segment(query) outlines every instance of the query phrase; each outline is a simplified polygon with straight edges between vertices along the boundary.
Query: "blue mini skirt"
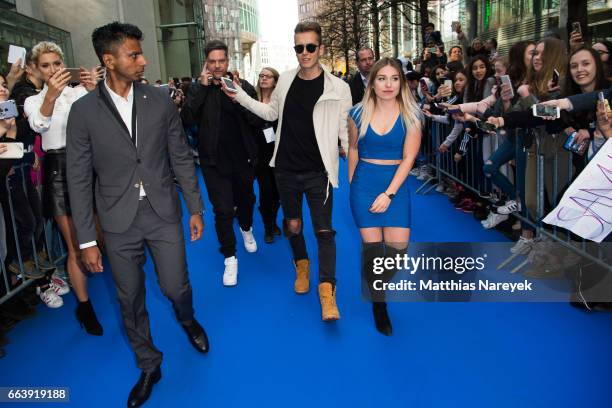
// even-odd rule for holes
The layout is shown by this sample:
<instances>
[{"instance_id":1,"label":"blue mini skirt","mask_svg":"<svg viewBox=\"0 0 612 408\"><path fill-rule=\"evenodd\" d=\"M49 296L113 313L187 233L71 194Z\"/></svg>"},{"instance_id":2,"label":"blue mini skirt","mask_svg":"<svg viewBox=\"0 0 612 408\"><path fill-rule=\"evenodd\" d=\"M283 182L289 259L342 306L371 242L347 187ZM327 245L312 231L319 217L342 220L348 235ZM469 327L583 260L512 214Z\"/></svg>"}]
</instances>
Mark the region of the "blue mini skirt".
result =
<instances>
[{"instance_id":1,"label":"blue mini skirt","mask_svg":"<svg viewBox=\"0 0 612 408\"><path fill-rule=\"evenodd\" d=\"M394 227L411 228L411 203L410 194L407 179L402 185L384 213L371 213L369 209L378 195L385 192L392 180L399 165L378 165L359 160L350 187L350 204L353 217L358 228L383 227Z\"/></svg>"}]
</instances>

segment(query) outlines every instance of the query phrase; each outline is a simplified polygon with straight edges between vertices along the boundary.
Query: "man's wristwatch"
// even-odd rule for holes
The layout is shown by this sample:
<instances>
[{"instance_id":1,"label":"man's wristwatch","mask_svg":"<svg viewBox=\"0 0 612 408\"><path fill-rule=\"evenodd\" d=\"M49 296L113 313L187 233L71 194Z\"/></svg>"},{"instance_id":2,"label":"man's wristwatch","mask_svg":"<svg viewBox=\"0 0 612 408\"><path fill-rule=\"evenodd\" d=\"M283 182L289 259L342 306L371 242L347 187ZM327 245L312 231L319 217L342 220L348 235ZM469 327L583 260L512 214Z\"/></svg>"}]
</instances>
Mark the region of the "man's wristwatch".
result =
<instances>
[{"instance_id":1,"label":"man's wristwatch","mask_svg":"<svg viewBox=\"0 0 612 408\"><path fill-rule=\"evenodd\" d=\"M384 194L390 199L392 199L396 196L395 195L394 193L389 193L385 192Z\"/></svg>"}]
</instances>

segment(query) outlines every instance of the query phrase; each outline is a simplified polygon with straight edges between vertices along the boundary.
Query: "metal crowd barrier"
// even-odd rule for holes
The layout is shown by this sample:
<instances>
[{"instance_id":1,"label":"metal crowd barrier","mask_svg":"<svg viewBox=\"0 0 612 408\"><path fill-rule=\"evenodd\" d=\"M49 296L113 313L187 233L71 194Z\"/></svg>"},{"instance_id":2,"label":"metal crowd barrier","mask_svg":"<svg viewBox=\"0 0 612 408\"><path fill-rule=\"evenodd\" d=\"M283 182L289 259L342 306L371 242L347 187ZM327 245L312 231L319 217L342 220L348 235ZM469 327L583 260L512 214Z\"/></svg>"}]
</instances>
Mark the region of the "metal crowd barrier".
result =
<instances>
[{"instance_id":1,"label":"metal crowd barrier","mask_svg":"<svg viewBox=\"0 0 612 408\"><path fill-rule=\"evenodd\" d=\"M434 176L426 180L417 190L417 194L427 194L446 178L460 184L466 189L481 196L495 188L484 174L483 168L482 149L488 147L491 154L500 146L500 134L475 138L471 138L468 143L466 162L455 163L453 156L458 150L464 134L460 134L447 153L440 153L437 149L451 131L452 126L432 121L428 118L424 127L421 152L425 157L428 165ZM612 272L612 260L604 254L603 246L581 238L562 228L548 225L542 221L549 211L556 207L562 196L562 191L572 182L574 175L572 155L568 155L568 177L562 181L558 173L563 160L556 151L553 158L552 191L552 202L547 202L545 178L548 176L544 157L541 153L541 141L534 137L535 155L530 155L535 162L536 198L535 214L530 214L526 211L525 192L517 191L522 203L522 212L511 214L535 232L536 236L545 238L560 245L608 272ZM527 154L518 139L515 144L515 164L517 155ZM515 273L530 262L526 259L511 271ZM511 166L506 164L505 174L515 176ZM520 255L511 255L500 267L504 266ZM514 133L522 130L509 131L504 137L519 137ZM509 177L510 181L517 187L518 177ZM560 135L546 135L552 138L563 137Z\"/></svg>"},{"instance_id":2,"label":"metal crowd barrier","mask_svg":"<svg viewBox=\"0 0 612 408\"><path fill-rule=\"evenodd\" d=\"M5 231L6 237L0 237L0 239L9 239L9 234L11 234L15 244L15 249L16 261L19 266L20 273L18 276L20 283L16 285L12 282L13 273L4 267L4 259L0 264L0 305L7 301L31 284L36 280L26 276L24 266L25 260L22 255L23 251L20 247L20 240L18 234L18 229L17 220L15 214L15 208L16 204L13 196L11 184L11 179L18 177L21 181L21 186L26 196L28 195L28 191L25 180L30 176L31 164L21 164L23 165L13 166L14 175L7 175L4 181L8 199L9 208L2 208L3 212L9 212L12 227L9 232L9 225L5 225ZM43 224L43 233L49 261L59 267L65 260L68 255L59 232L54 226L53 220L45 220ZM39 269L39 265L38 252L43 248L37 248L34 233L30 238L32 246L32 256L36 268ZM37 189L36 194L41 194Z\"/></svg>"}]
</instances>

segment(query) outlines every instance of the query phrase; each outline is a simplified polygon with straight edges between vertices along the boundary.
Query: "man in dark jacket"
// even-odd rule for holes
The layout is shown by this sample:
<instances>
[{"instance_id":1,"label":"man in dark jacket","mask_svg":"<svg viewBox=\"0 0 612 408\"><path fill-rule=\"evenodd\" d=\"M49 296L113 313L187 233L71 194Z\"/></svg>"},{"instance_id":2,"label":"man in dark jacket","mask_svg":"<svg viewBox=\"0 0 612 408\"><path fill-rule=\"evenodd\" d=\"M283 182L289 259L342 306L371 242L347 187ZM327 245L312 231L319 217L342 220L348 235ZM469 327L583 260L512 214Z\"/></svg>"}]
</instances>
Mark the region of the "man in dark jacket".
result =
<instances>
[{"instance_id":1,"label":"man in dark jacket","mask_svg":"<svg viewBox=\"0 0 612 408\"><path fill-rule=\"evenodd\" d=\"M367 87L370 71L375 62L374 51L368 47L364 47L357 52L356 59L358 71L349 83L352 99L352 104L355 105L363 100L365 88Z\"/></svg>"},{"instance_id":2,"label":"man in dark jacket","mask_svg":"<svg viewBox=\"0 0 612 408\"><path fill-rule=\"evenodd\" d=\"M246 250L253 253L258 249L253 235L252 226L255 197L253 189L254 171L257 150L252 125L258 119L223 93L220 86L221 78L231 76L228 72L229 59L227 45L217 39L206 43L205 52L206 60L198 83L191 85L188 97L181 113L185 125L199 124L199 155L202 172L215 216L215 226L220 246L220 251L225 257L224 285L233 286L237 284L236 240L233 228L233 217L237 215ZM256 90L245 80L239 80L242 88L253 98L257 98Z\"/></svg>"}]
</instances>

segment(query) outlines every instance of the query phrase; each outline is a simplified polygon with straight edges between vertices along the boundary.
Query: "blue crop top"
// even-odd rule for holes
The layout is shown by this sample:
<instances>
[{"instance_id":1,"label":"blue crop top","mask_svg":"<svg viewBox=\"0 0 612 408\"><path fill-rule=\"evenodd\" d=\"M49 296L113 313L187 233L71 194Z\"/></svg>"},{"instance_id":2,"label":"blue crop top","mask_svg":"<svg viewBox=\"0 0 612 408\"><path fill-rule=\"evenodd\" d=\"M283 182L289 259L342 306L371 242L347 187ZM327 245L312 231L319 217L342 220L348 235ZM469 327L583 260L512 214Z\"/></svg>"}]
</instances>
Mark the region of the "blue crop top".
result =
<instances>
[{"instance_id":1,"label":"blue crop top","mask_svg":"<svg viewBox=\"0 0 612 408\"><path fill-rule=\"evenodd\" d=\"M400 114L392 127L385 135L378 135L372 128L370 124L364 136L359 139L358 145L359 157L366 159L391 160L399 160L403 159L403 151L406 133L405 127ZM362 107L359 103L349 111L349 115L354 121L359 132L361 124L361 117Z\"/></svg>"}]
</instances>

